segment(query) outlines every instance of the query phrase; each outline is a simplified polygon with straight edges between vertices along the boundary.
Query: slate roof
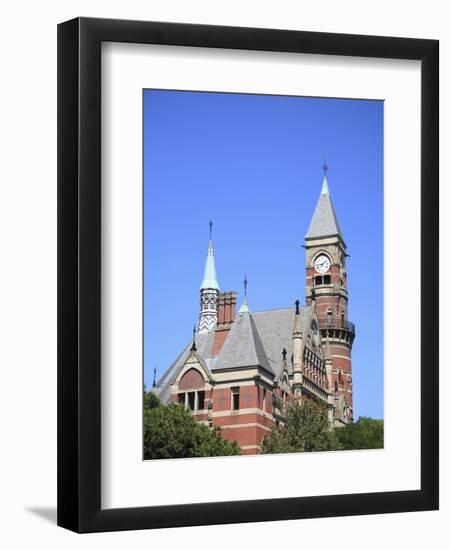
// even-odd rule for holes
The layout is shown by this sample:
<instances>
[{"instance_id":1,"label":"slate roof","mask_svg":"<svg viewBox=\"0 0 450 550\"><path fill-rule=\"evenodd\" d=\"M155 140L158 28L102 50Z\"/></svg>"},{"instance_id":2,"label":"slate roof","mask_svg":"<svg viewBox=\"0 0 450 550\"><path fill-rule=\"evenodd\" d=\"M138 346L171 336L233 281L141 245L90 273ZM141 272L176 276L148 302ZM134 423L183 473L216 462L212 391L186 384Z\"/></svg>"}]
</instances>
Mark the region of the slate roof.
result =
<instances>
[{"instance_id":1,"label":"slate roof","mask_svg":"<svg viewBox=\"0 0 450 550\"><path fill-rule=\"evenodd\" d=\"M292 364L291 360L292 354L292 331L294 322L295 308L287 308L256 312L252 315L265 349L272 371L278 374L282 364L282 351L285 347L287 354L288 372L292 374ZM309 307L305 306L300 308L300 327L302 332L305 333L306 325L310 311Z\"/></svg>"},{"instance_id":2,"label":"slate roof","mask_svg":"<svg viewBox=\"0 0 450 550\"><path fill-rule=\"evenodd\" d=\"M280 372L282 365L282 349L286 348L289 373L292 373L292 334L295 312L295 308L287 308L249 313L244 313L238 316L232 325L228 336L218 356L212 358L215 331L196 334L197 354L203 359L211 373L218 370L254 366L259 366L275 376ZM178 375L190 353L192 340L158 381L154 391L163 402L168 402L170 398L170 386ZM300 309L300 323L302 332L305 332L306 326L309 316L310 308L306 306Z\"/></svg>"},{"instance_id":3,"label":"slate roof","mask_svg":"<svg viewBox=\"0 0 450 550\"><path fill-rule=\"evenodd\" d=\"M328 184L322 186L322 191L320 195L312 218L306 235L304 239L309 239L339 235L343 241L342 234L333 205L330 193L328 192ZM324 179L324 183L326 183L326 179Z\"/></svg>"},{"instance_id":4,"label":"slate roof","mask_svg":"<svg viewBox=\"0 0 450 550\"><path fill-rule=\"evenodd\" d=\"M250 366L260 366L264 368L269 372L274 373L269 362L259 334L256 328L255 323L250 313L244 313L236 318L232 325L230 332L214 365L211 370L235 368Z\"/></svg>"}]
</instances>

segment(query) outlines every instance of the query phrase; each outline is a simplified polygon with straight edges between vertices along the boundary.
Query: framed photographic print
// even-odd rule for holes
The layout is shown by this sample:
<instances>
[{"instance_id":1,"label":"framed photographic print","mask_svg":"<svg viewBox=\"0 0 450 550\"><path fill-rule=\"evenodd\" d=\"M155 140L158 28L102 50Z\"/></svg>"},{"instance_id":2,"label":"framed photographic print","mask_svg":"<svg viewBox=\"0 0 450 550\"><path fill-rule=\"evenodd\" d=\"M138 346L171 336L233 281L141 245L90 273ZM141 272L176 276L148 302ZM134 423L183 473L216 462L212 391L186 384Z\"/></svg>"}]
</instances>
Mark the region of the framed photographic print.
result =
<instances>
[{"instance_id":1,"label":"framed photographic print","mask_svg":"<svg viewBox=\"0 0 450 550\"><path fill-rule=\"evenodd\" d=\"M438 509L438 41L429 40L149 22L78 18L58 26L58 525L79 532L89 532Z\"/></svg>"}]
</instances>

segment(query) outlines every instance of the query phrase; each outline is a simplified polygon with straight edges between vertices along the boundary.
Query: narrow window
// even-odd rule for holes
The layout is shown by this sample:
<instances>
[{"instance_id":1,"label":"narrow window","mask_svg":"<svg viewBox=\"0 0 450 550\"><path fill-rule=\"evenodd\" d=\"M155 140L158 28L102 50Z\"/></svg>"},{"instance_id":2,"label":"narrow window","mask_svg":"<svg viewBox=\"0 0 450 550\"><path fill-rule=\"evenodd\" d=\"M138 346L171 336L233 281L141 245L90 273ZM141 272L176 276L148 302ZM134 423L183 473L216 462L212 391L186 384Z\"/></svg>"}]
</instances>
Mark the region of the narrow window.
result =
<instances>
[{"instance_id":1,"label":"narrow window","mask_svg":"<svg viewBox=\"0 0 450 550\"><path fill-rule=\"evenodd\" d=\"M315 284L318 285L322 285L322 276L316 276L315 279Z\"/></svg>"},{"instance_id":2,"label":"narrow window","mask_svg":"<svg viewBox=\"0 0 450 550\"><path fill-rule=\"evenodd\" d=\"M342 383L342 373L339 369L338 373L338 377L339 383Z\"/></svg>"},{"instance_id":3,"label":"narrow window","mask_svg":"<svg viewBox=\"0 0 450 550\"><path fill-rule=\"evenodd\" d=\"M199 410L203 410L205 407L205 392L203 391L199 391L198 394L198 408Z\"/></svg>"},{"instance_id":4,"label":"narrow window","mask_svg":"<svg viewBox=\"0 0 450 550\"><path fill-rule=\"evenodd\" d=\"M325 275L324 278L324 284L331 284L331 276L329 275Z\"/></svg>"},{"instance_id":5,"label":"narrow window","mask_svg":"<svg viewBox=\"0 0 450 550\"><path fill-rule=\"evenodd\" d=\"M185 393L179 393L178 396L178 400L179 404L180 404L184 405L185 401Z\"/></svg>"},{"instance_id":6,"label":"narrow window","mask_svg":"<svg viewBox=\"0 0 450 550\"><path fill-rule=\"evenodd\" d=\"M327 312L327 320L328 326L331 326L332 324L332 312L330 308Z\"/></svg>"},{"instance_id":7,"label":"narrow window","mask_svg":"<svg viewBox=\"0 0 450 550\"><path fill-rule=\"evenodd\" d=\"M188 392L188 407L190 410L194 410L195 408L195 392Z\"/></svg>"},{"instance_id":8,"label":"narrow window","mask_svg":"<svg viewBox=\"0 0 450 550\"><path fill-rule=\"evenodd\" d=\"M239 410L240 406L240 392L239 387L235 388L232 388L232 410Z\"/></svg>"},{"instance_id":9,"label":"narrow window","mask_svg":"<svg viewBox=\"0 0 450 550\"><path fill-rule=\"evenodd\" d=\"M266 409L266 395L267 391L264 387L263 391L262 402L262 409L264 413Z\"/></svg>"},{"instance_id":10,"label":"narrow window","mask_svg":"<svg viewBox=\"0 0 450 550\"><path fill-rule=\"evenodd\" d=\"M335 392L339 391L338 390L338 384L336 380L335 382Z\"/></svg>"}]
</instances>

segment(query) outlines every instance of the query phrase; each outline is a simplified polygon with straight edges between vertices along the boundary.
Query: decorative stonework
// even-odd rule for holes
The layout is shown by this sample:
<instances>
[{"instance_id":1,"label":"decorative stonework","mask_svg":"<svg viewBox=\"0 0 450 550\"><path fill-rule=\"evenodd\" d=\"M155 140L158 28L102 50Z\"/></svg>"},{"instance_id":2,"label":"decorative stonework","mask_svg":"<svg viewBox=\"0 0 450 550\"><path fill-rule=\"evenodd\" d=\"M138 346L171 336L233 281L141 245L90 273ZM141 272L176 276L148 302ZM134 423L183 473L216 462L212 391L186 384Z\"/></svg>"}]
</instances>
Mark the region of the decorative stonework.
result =
<instances>
[{"instance_id":1,"label":"decorative stonework","mask_svg":"<svg viewBox=\"0 0 450 550\"><path fill-rule=\"evenodd\" d=\"M201 289L200 294L200 312L198 332L208 332L216 328L217 320L219 289Z\"/></svg>"}]
</instances>

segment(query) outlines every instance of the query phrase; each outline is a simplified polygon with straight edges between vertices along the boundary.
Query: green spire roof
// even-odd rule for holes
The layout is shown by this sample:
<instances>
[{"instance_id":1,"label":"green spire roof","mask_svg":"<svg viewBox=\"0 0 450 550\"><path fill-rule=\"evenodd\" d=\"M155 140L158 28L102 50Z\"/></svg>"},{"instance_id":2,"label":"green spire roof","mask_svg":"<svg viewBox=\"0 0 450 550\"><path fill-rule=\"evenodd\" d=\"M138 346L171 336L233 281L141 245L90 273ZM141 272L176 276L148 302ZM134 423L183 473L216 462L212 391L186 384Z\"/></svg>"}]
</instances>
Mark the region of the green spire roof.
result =
<instances>
[{"instance_id":1,"label":"green spire roof","mask_svg":"<svg viewBox=\"0 0 450 550\"><path fill-rule=\"evenodd\" d=\"M220 290L217 278L215 263L214 254L214 248L212 240L210 240L208 246L208 250L205 265L204 274L200 289L213 289Z\"/></svg>"},{"instance_id":2,"label":"green spire roof","mask_svg":"<svg viewBox=\"0 0 450 550\"><path fill-rule=\"evenodd\" d=\"M243 302L239 309L238 314L240 315L244 313L250 313L248 302L247 298L245 297Z\"/></svg>"}]
</instances>

